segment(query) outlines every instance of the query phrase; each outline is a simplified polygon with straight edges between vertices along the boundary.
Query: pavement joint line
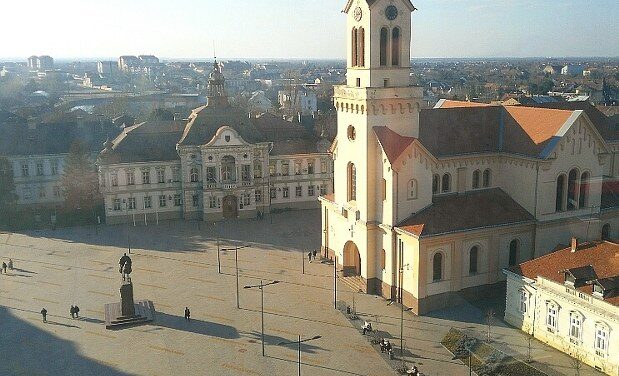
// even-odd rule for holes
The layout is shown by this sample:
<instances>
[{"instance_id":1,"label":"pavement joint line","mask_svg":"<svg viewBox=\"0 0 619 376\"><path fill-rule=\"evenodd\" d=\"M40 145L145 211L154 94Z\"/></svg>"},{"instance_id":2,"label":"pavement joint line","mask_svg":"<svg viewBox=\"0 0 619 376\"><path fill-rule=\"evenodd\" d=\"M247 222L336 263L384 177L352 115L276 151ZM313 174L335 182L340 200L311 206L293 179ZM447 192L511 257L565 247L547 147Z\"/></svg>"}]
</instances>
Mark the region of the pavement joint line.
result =
<instances>
[{"instance_id":1,"label":"pavement joint line","mask_svg":"<svg viewBox=\"0 0 619 376\"><path fill-rule=\"evenodd\" d=\"M176 355L180 355L181 356L186 354L184 353L176 350L168 349L166 348L153 345L148 345L149 348L164 352L171 353Z\"/></svg>"},{"instance_id":2,"label":"pavement joint line","mask_svg":"<svg viewBox=\"0 0 619 376\"><path fill-rule=\"evenodd\" d=\"M153 303L158 307L171 308L172 308L172 306L156 302Z\"/></svg>"},{"instance_id":3,"label":"pavement joint line","mask_svg":"<svg viewBox=\"0 0 619 376\"><path fill-rule=\"evenodd\" d=\"M99 314L104 314L104 312L102 311L95 310L89 309L85 309L85 311L91 312Z\"/></svg>"},{"instance_id":4,"label":"pavement joint line","mask_svg":"<svg viewBox=\"0 0 619 376\"><path fill-rule=\"evenodd\" d=\"M60 302L46 299L42 298L33 297L32 299L35 300L49 303L56 304L60 304Z\"/></svg>"},{"instance_id":5,"label":"pavement joint line","mask_svg":"<svg viewBox=\"0 0 619 376\"><path fill-rule=\"evenodd\" d=\"M228 318L220 316L215 315L203 314L201 315L204 317L209 318L216 319L223 322L229 323L233 323L233 320L231 320Z\"/></svg>"},{"instance_id":6,"label":"pavement joint line","mask_svg":"<svg viewBox=\"0 0 619 376\"><path fill-rule=\"evenodd\" d=\"M32 286L37 286L36 283L24 281L16 280L17 279L12 279L8 281L16 283L24 284Z\"/></svg>"},{"instance_id":7,"label":"pavement joint line","mask_svg":"<svg viewBox=\"0 0 619 376\"><path fill-rule=\"evenodd\" d=\"M208 266L192 262L183 261L183 264L194 267L206 269L211 269L212 267L213 266Z\"/></svg>"},{"instance_id":8,"label":"pavement joint line","mask_svg":"<svg viewBox=\"0 0 619 376\"><path fill-rule=\"evenodd\" d=\"M323 362L317 361L302 354L301 359L303 364L310 365L322 365L325 363ZM283 358L297 362L298 360L298 356L287 355L285 354L280 356L284 357Z\"/></svg>"},{"instance_id":9,"label":"pavement joint line","mask_svg":"<svg viewBox=\"0 0 619 376\"><path fill-rule=\"evenodd\" d=\"M61 268L55 266L49 265L46 267L48 268L61 271L65 271L71 269L67 267Z\"/></svg>"},{"instance_id":10,"label":"pavement joint line","mask_svg":"<svg viewBox=\"0 0 619 376\"><path fill-rule=\"evenodd\" d=\"M296 336L300 333L295 332L291 332L286 330L279 329L268 327L265 329L272 332L282 333L285 334L294 335L292 336Z\"/></svg>"},{"instance_id":11,"label":"pavement joint line","mask_svg":"<svg viewBox=\"0 0 619 376\"><path fill-rule=\"evenodd\" d=\"M143 271L154 273L162 274L164 272L157 270L147 269L143 268L140 268L136 270Z\"/></svg>"},{"instance_id":12,"label":"pavement joint line","mask_svg":"<svg viewBox=\"0 0 619 376\"><path fill-rule=\"evenodd\" d=\"M115 278L108 276L102 276L94 274L88 274L87 276L98 278L109 279L109 280L113 280Z\"/></svg>"},{"instance_id":13,"label":"pavement joint line","mask_svg":"<svg viewBox=\"0 0 619 376\"><path fill-rule=\"evenodd\" d=\"M57 283L46 281L39 281L35 282L37 283L45 285L50 285L62 287L63 285Z\"/></svg>"},{"instance_id":14,"label":"pavement joint line","mask_svg":"<svg viewBox=\"0 0 619 376\"><path fill-rule=\"evenodd\" d=\"M87 330L85 332L89 334L103 337L113 339L117 339L117 337L112 335L101 333L96 332Z\"/></svg>"},{"instance_id":15,"label":"pavement joint line","mask_svg":"<svg viewBox=\"0 0 619 376\"><path fill-rule=\"evenodd\" d=\"M225 302L226 300L226 299L218 297L209 296L200 294L196 294L196 296L212 300L215 300Z\"/></svg>"},{"instance_id":16,"label":"pavement joint line","mask_svg":"<svg viewBox=\"0 0 619 376\"><path fill-rule=\"evenodd\" d=\"M260 376L260 374L259 373L249 369L239 366L232 364L226 363L222 363L221 366L225 368L244 373L254 375Z\"/></svg>"},{"instance_id":17,"label":"pavement joint line","mask_svg":"<svg viewBox=\"0 0 619 376\"><path fill-rule=\"evenodd\" d=\"M21 299L8 296L3 296L3 299L14 300L14 301L23 302L21 303L25 302L25 301Z\"/></svg>"},{"instance_id":18,"label":"pavement joint line","mask_svg":"<svg viewBox=\"0 0 619 376\"><path fill-rule=\"evenodd\" d=\"M115 296L113 294L102 292L91 290L87 291L90 293L102 295L111 297Z\"/></svg>"},{"instance_id":19,"label":"pavement joint line","mask_svg":"<svg viewBox=\"0 0 619 376\"><path fill-rule=\"evenodd\" d=\"M167 287L155 285L143 283L135 283L138 285L145 286L153 288L162 289L167 289Z\"/></svg>"},{"instance_id":20,"label":"pavement joint line","mask_svg":"<svg viewBox=\"0 0 619 376\"><path fill-rule=\"evenodd\" d=\"M205 283L216 284L217 282L212 281L204 279L193 277L188 277L189 280L192 280Z\"/></svg>"}]
</instances>

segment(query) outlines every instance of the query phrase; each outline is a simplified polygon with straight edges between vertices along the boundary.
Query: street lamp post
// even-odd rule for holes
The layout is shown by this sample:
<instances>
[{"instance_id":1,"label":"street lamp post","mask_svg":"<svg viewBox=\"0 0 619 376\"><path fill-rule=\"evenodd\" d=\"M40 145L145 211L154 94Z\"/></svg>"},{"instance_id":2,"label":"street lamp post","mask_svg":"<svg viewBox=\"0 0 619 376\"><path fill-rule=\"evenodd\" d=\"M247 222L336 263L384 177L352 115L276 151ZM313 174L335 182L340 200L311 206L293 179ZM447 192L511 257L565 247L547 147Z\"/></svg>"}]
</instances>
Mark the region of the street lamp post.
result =
<instances>
[{"instance_id":1,"label":"street lamp post","mask_svg":"<svg viewBox=\"0 0 619 376\"><path fill-rule=\"evenodd\" d=\"M261 332L262 352L262 356L265 356L265 352L264 321L264 287L266 286L273 285L278 283L280 282L276 280L266 284L263 284L263 281L261 280L259 285L250 285L244 286L244 289L259 288L261 292Z\"/></svg>"},{"instance_id":2,"label":"street lamp post","mask_svg":"<svg viewBox=\"0 0 619 376\"><path fill-rule=\"evenodd\" d=\"M243 248L247 248L249 246L245 245L243 246L239 246L232 248L224 248L220 250L223 251L235 251L235 258L236 280L236 297L237 309L240 309L239 296L239 279L238 258L238 250Z\"/></svg>"},{"instance_id":3,"label":"street lamp post","mask_svg":"<svg viewBox=\"0 0 619 376\"><path fill-rule=\"evenodd\" d=\"M301 343L308 342L313 340L317 340L323 337L319 335L317 335L311 338L305 339L302 340L300 334L297 341L291 342L281 342L276 345L281 346L283 346L293 344L297 344L298 352L298 376L301 376Z\"/></svg>"},{"instance_id":4,"label":"street lamp post","mask_svg":"<svg viewBox=\"0 0 619 376\"><path fill-rule=\"evenodd\" d=\"M127 235L128 249L128 253L131 254L130 236L129 227L129 222L128 222L127 223L127 229L126 227ZM126 199L123 199L123 203L125 203L127 215L128 216L129 212L128 205L128 201L127 203ZM127 217L127 222L128 220L128 218Z\"/></svg>"},{"instance_id":5,"label":"street lamp post","mask_svg":"<svg viewBox=\"0 0 619 376\"><path fill-rule=\"evenodd\" d=\"M334 308L337 309L337 256L334 256Z\"/></svg>"}]
</instances>

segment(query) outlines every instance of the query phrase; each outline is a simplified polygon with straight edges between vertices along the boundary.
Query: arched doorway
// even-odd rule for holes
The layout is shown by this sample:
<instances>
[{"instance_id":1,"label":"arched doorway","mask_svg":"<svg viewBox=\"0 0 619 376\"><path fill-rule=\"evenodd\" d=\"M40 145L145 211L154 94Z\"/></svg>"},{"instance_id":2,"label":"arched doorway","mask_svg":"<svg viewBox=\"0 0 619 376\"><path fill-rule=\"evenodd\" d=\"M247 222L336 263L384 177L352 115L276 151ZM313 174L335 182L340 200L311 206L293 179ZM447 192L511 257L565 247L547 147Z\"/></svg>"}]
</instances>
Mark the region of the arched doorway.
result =
<instances>
[{"instance_id":1,"label":"arched doorway","mask_svg":"<svg viewBox=\"0 0 619 376\"><path fill-rule=\"evenodd\" d=\"M349 240L344 246L343 259L343 276L361 276L361 259L359 251L355 243Z\"/></svg>"},{"instance_id":2,"label":"arched doorway","mask_svg":"<svg viewBox=\"0 0 619 376\"><path fill-rule=\"evenodd\" d=\"M238 200L236 196L232 195L229 195L224 197L223 202L223 217L227 219L230 218L237 218L238 214Z\"/></svg>"},{"instance_id":3,"label":"arched doorway","mask_svg":"<svg viewBox=\"0 0 619 376\"><path fill-rule=\"evenodd\" d=\"M601 239L604 240L610 240L610 233L611 227L610 229L610 224L607 223L603 225L601 231Z\"/></svg>"}]
</instances>

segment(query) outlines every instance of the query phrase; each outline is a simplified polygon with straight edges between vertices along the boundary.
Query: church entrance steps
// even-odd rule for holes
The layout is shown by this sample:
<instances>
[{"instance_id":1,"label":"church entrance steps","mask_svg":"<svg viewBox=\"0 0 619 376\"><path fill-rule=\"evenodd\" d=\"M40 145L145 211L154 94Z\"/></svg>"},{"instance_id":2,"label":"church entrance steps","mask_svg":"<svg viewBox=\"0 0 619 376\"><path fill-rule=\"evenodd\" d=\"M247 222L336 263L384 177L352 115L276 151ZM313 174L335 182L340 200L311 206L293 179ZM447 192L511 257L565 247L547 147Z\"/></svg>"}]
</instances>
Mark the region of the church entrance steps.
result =
<instances>
[{"instance_id":1,"label":"church entrance steps","mask_svg":"<svg viewBox=\"0 0 619 376\"><path fill-rule=\"evenodd\" d=\"M357 292L361 291L365 292L366 290L366 284L364 279L360 276L347 276L345 277L341 277L340 280L344 284L349 287L352 291Z\"/></svg>"}]
</instances>

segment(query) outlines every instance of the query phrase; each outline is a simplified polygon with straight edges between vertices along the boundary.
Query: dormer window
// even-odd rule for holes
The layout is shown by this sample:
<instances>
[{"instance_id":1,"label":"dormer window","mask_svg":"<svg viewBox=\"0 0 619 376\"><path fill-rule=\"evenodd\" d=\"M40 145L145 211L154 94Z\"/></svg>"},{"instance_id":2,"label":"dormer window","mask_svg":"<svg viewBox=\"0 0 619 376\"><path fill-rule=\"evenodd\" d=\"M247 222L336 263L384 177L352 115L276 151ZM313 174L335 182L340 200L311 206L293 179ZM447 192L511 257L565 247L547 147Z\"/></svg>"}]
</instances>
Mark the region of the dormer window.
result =
<instances>
[{"instance_id":1,"label":"dormer window","mask_svg":"<svg viewBox=\"0 0 619 376\"><path fill-rule=\"evenodd\" d=\"M590 284L592 281L598 279L595 271L591 265L581 267L568 269L561 271L564 275L564 283L570 287L577 288Z\"/></svg>"}]
</instances>

